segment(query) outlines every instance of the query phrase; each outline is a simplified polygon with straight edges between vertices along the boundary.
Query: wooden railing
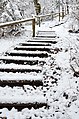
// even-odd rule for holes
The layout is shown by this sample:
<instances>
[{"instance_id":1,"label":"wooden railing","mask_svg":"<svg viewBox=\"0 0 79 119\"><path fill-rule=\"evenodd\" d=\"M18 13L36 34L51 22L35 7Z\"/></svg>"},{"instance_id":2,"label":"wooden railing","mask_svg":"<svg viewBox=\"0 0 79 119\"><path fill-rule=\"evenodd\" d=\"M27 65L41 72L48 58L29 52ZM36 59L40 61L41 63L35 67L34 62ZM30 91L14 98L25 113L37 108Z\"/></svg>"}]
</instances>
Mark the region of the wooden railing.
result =
<instances>
[{"instance_id":1,"label":"wooden railing","mask_svg":"<svg viewBox=\"0 0 79 119\"><path fill-rule=\"evenodd\" d=\"M59 21L60 21L60 17L62 17L63 20L62 14L63 16L62 12L59 13L52 13L44 15L39 15L35 16L38 20L39 27L40 27L41 21L43 18L50 17L51 16L52 21L55 17L59 17Z\"/></svg>"},{"instance_id":2,"label":"wooden railing","mask_svg":"<svg viewBox=\"0 0 79 119\"><path fill-rule=\"evenodd\" d=\"M33 37L35 37L35 18L27 18L29 19L25 19L13 21L4 23L0 23L0 28L2 28L8 26L19 24L25 22L32 21L32 27L33 33Z\"/></svg>"},{"instance_id":3,"label":"wooden railing","mask_svg":"<svg viewBox=\"0 0 79 119\"><path fill-rule=\"evenodd\" d=\"M38 18L39 20L38 19L39 25L40 27L40 22L42 18L44 18L48 16L52 16L52 21L53 19L54 18L59 16L59 20L61 16L62 17L61 13L49 13L51 14L41 15L35 16L34 18L30 18L19 20L8 22L4 23L0 23L0 28L2 28L8 26L19 24L25 22L32 21L32 25L33 35L31 36L35 37L35 23L36 23L35 19Z\"/></svg>"}]
</instances>

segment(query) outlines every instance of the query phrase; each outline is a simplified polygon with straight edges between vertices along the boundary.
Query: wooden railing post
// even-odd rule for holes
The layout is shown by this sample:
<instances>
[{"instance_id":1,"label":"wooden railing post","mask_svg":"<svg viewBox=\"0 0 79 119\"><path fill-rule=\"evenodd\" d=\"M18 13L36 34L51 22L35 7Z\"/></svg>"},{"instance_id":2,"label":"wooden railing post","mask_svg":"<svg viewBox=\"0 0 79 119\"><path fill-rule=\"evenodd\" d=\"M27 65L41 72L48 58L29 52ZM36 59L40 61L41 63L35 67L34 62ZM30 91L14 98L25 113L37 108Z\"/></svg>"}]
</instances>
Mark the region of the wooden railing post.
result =
<instances>
[{"instance_id":1,"label":"wooden railing post","mask_svg":"<svg viewBox=\"0 0 79 119\"><path fill-rule=\"evenodd\" d=\"M52 15L52 22L54 18L53 13L52 12L51 17Z\"/></svg>"},{"instance_id":2,"label":"wooden railing post","mask_svg":"<svg viewBox=\"0 0 79 119\"><path fill-rule=\"evenodd\" d=\"M41 23L39 22L41 22L40 17L38 17L39 24L39 28Z\"/></svg>"},{"instance_id":3,"label":"wooden railing post","mask_svg":"<svg viewBox=\"0 0 79 119\"><path fill-rule=\"evenodd\" d=\"M33 37L35 37L35 17L32 21L32 25L33 33Z\"/></svg>"},{"instance_id":4,"label":"wooden railing post","mask_svg":"<svg viewBox=\"0 0 79 119\"><path fill-rule=\"evenodd\" d=\"M60 18L61 16L59 11L59 13L59 20L60 22Z\"/></svg>"}]
</instances>

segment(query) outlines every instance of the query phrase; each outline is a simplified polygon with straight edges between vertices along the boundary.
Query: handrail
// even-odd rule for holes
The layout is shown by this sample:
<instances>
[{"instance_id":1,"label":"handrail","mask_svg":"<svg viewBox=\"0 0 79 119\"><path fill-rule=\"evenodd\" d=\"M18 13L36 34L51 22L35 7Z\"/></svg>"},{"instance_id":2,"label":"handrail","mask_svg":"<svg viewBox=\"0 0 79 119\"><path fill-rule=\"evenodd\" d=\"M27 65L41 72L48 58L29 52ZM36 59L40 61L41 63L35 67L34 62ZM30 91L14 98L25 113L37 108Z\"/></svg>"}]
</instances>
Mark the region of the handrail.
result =
<instances>
[{"instance_id":1,"label":"handrail","mask_svg":"<svg viewBox=\"0 0 79 119\"><path fill-rule=\"evenodd\" d=\"M58 13L48 13L50 14L42 15L38 15L34 17L44 17L53 15L60 14Z\"/></svg>"},{"instance_id":2,"label":"handrail","mask_svg":"<svg viewBox=\"0 0 79 119\"><path fill-rule=\"evenodd\" d=\"M28 18L26 19L25 19L13 21L8 22L4 23L0 23L0 28L2 28L8 26L17 24L25 22L32 21L32 25L33 33L33 37L35 37L35 18Z\"/></svg>"},{"instance_id":3,"label":"handrail","mask_svg":"<svg viewBox=\"0 0 79 119\"><path fill-rule=\"evenodd\" d=\"M52 13L44 15L38 15L33 18L22 19L20 20L12 21L4 23L0 23L0 28L3 28L4 27L13 25L25 22L32 21L32 27L33 33L33 37L35 37L35 18L39 18L39 27L40 25L40 18L48 16L51 16L52 14L52 21L53 19L55 16L55 15L59 15L60 18L62 16L58 14L61 14L63 12L60 13Z\"/></svg>"},{"instance_id":4,"label":"handrail","mask_svg":"<svg viewBox=\"0 0 79 119\"><path fill-rule=\"evenodd\" d=\"M44 15L38 15L34 17L39 19L38 20L39 24L38 22L40 28L40 18L47 17L48 16L52 16L52 21L54 17L55 18L57 16L59 16L59 20L60 22L60 17L62 17L61 13L62 15L62 12L58 13L59 12L55 13L52 13Z\"/></svg>"}]
</instances>

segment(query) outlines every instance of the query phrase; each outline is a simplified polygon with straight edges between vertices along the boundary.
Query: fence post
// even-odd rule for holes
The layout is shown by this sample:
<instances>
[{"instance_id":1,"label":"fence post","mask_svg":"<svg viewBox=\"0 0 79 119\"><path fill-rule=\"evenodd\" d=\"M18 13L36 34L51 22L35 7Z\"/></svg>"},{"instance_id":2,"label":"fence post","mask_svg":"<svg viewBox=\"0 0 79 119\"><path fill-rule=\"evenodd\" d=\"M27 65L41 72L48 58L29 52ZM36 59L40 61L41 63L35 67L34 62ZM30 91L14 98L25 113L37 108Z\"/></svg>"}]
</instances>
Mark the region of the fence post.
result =
<instances>
[{"instance_id":1,"label":"fence post","mask_svg":"<svg viewBox=\"0 0 79 119\"><path fill-rule=\"evenodd\" d=\"M59 13L59 20L60 22L60 18L61 16L59 11Z\"/></svg>"},{"instance_id":2,"label":"fence post","mask_svg":"<svg viewBox=\"0 0 79 119\"><path fill-rule=\"evenodd\" d=\"M54 18L53 13L51 13L51 14L52 18L52 22Z\"/></svg>"},{"instance_id":3,"label":"fence post","mask_svg":"<svg viewBox=\"0 0 79 119\"><path fill-rule=\"evenodd\" d=\"M35 17L32 21L32 25L33 33L33 37L35 37Z\"/></svg>"},{"instance_id":4,"label":"fence post","mask_svg":"<svg viewBox=\"0 0 79 119\"><path fill-rule=\"evenodd\" d=\"M64 17L64 11L62 11L62 20Z\"/></svg>"},{"instance_id":5,"label":"fence post","mask_svg":"<svg viewBox=\"0 0 79 119\"><path fill-rule=\"evenodd\" d=\"M40 17L38 17L39 24L39 28L40 26L41 22L40 24L41 20L40 22Z\"/></svg>"}]
</instances>

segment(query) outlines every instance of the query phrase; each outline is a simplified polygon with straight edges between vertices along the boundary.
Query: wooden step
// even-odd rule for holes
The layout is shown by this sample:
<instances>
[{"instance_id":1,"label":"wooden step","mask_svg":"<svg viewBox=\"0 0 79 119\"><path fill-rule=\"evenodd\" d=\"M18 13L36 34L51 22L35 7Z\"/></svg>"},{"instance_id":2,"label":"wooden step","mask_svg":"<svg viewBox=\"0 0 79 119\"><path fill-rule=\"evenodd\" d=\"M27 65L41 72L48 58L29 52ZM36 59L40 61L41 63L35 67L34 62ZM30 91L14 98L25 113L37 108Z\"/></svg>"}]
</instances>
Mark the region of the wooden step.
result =
<instances>
[{"instance_id":1,"label":"wooden step","mask_svg":"<svg viewBox=\"0 0 79 119\"><path fill-rule=\"evenodd\" d=\"M35 41L34 39L31 41L27 41L30 42L35 42L40 43L38 42L42 43L40 42L45 43L49 43L56 44L58 42L54 40L49 40L51 39L48 40L44 39L46 40L40 39L42 38L38 39L36 37Z\"/></svg>"},{"instance_id":2,"label":"wooden step","mask_svg":"<svg viewBox=\"0 0 79 119\"><path fill-rule=\"evenodd\" d=\"M46 43L40 42L42 43L38 42L40 43L34 42L29 42L31 41L27 42L21 43L18 45L25 46L51 46L51 44L50 43Z\"/></svg>"},{"instance_id":3,"label":"wooden step","mask_svg":"<svg viewBox=\"0 0 79 119\"><path fill-rule=\"evenodd\" d=\"M5 108L12 109L14 107L19 110L26 108L30 108L29 109L33 108L37 109L44 106L47 106L46 98L43 94L43 91L39 89L41 89L41 87L35 87L37 88L28 85L24 85L24 87L15 87L15 86L12 88L7 86L5 87L0 87L0 110L1 108Z\"/></svg>"},{"instance_id":4,"label":"wooden step","mask_svg":"<svg viewBox=\"0 0 79 119\"><path fill-rule=\"evenodd\" d=\"M17 56L19 57L13 56L1 56L0 59L1 64L2 62L6 64L9 63L21 64L26 65L26 64L30 65L43 64L45 63L45 58L38 58L34 57L36 58L28 57L21 57Z\"/></svg>"},{"instance_id":5,"label":"wooden step","mask_svg":"<svg viewBox=\"0 0 79 119\"><path fill-rule=\"evenodd\" d=\"M58 40L56 38L49 38L49 37L45 38L45 37L34 37L33 39L30 40L31 42L32 40ZM29 40L28 41L29 41Z\"/></svg>"},{"instance_id":6,"label":"wooden step","mask_svg":"<svg viewBox=\"0 0 79 119\"><path fill-rule=\"evenodd\" d=\"M29 57L34 57L47 58L48 57L48 53L47 52L37 51L21 51L13 50L13 51L5 53L7 55L12 56L16 56Z\"/></svg>"},{"instance_id":7,"label":"wooden step","mask_svg":"<svg viewBox=\"0 0 79 119\"><path fill-rule=\"evenodd\" d=\"M22 50L29 51L45 51L49 52L51 48L51 45L50 47L42 46L17 46L13 49L16 50L20 50L24 51Z\"/></svg>"},{"instance_id":8,"label":"wooden step","mask_svg":"<svg viewBox=\"0 0 79 119\"><path fill-rule=\"evenodd\" d=\"M56 38L56 35L52 36L53 35L38 35L35 37L39 37L42 38L40 37L51 38Z\"/></svg>"},{"instance_id":9,"label":"wooden step","mask_svg":"<svg viewBox=\"0 0 79 119\"><path fill-rule=\"evenodd\" d=\"M39 87L37 86L43 86L43 84L42 80L0 80L0 85L1 87L10 86L8 87L20 86L27 85Z\"/></svg>"},{"instance_id":10,"label":"wooden step","mask_svg":"<svg viewBox=\"0 0 79 119\"><path fill-rule=\"evenodd\" d=\"M36 60L32 61L26 60L21 60L9 59L0 59L0 61L6 64L9 63L7 64L11 63L20 64L27 65L25 64L31 65L35 65L39 63L39 61L38 60L34 61Z\"/></svg>"},{"instance_id":11,"label":"wooden step","mask_svg":"<svg viewBox=\"0 0 79 119\"><path fill-rule=\"evenodd\" d=\"M27 65L23 65L9 64L0 64L0 72L13 72L14 73L19 72L23 73L30 72L34 72L38 73L42 71L42 67L38 66L33 66Z\"/></svg>"},{"instance_id":12,"label":"wooden step","mask_svg":"<svg viewBox=\"0 0 79 119\"><path fill-rule=\"evenodd\" d=\"M38 31L37 34L36 38L37 37L41 37L52 38L56 38L56 36L55 31Z\"/></svg>"},{"instance_id":13,"label":"wooden step","mask_svg":"<svg viewBox=\"0 0 79 119\"><path fill-rule=\"evenodd\" d=\"M20 111L25 108L32 109L30 108L38 109L44 106L44 107L48 107L47 104L48 103L41 103L35 102L37 103L20 103L22 104L14 103L13 104L7 103L0 103L0 109L4 108L8 108L6 109L11 110L13 107L19 111Z\"/></svg>"},{"instance_id":14,"label":"wooden step","mask_svg":"<svg viewBox=\"0 0 79 119\"><path fill-rule=\"evenodd\" d=\"M20 72L22 73L26 72L24 73L29 72L37 72L38 73L42 71L38 69L39 70L33 69L15 69L11 68L13 69L5 68L0 68L0 72L14 72L12 73Z\"/></svg>"}]
</instances>

